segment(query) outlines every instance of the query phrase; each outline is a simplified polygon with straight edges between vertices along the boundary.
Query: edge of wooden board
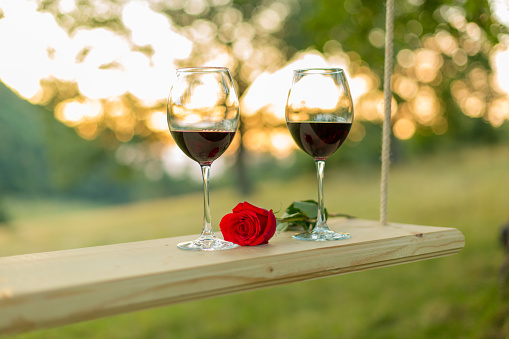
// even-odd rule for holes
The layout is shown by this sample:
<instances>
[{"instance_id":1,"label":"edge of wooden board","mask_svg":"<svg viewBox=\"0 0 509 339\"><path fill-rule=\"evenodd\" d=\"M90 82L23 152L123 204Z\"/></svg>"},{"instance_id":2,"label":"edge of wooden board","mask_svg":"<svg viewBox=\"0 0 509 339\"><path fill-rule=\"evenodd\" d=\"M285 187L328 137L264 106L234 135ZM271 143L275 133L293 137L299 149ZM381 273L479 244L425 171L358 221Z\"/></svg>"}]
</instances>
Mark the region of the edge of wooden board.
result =
<instances>
[{"instance_id":1,"label":"edge of wooden board","mask_svg":"<svg viewBox=\"0 0 509 339\"><path fill-rule=\"evenodd\" d=\"M176 243L194 238L194 236L150 240L139 242L0 258L0 333L14 333L55 326L138 310L308 280L384 267L456 254L464 247L465 241L463 234L456 229L393 223L387 226L380 226L377 222L355 219L350 220L338 219L330 222L331 228L353 233L352 239L332 242L299 242L292 239L290 234L280 234L271 240L272 244L211 253L199 253L175 249Z\"/></svg>"}]
</instances>

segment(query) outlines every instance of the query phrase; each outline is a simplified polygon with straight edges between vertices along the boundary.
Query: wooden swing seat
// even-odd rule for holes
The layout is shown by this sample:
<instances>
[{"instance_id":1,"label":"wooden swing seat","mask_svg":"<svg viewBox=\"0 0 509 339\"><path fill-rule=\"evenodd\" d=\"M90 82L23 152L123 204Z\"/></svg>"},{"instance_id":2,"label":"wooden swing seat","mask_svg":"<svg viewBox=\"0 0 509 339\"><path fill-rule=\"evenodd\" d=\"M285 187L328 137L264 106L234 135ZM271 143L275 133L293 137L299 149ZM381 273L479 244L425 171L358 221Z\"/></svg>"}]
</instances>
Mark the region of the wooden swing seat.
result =
<instances>
[{"instance_id":1,"label":"wooden swing seat","mask_svg":"<svg viewBox=\"0 0 509 339\"><path fill-rule=\"evenodd\" d=\"M339 218L329 220L329 226L334 230L352 233L352 238L348 240L321 242L295 241L289 232L281 233L272 238L270 244L215 252L199 252L179 250L176 243L194 239L195 235L42 253L30 254L0 258L0 334L16 333L77 322L126 312L284 284L406 263L455 254L465 246L464 237L458 229L391 223L382 227L378 221Z\"/></svg>"}]
</instances>

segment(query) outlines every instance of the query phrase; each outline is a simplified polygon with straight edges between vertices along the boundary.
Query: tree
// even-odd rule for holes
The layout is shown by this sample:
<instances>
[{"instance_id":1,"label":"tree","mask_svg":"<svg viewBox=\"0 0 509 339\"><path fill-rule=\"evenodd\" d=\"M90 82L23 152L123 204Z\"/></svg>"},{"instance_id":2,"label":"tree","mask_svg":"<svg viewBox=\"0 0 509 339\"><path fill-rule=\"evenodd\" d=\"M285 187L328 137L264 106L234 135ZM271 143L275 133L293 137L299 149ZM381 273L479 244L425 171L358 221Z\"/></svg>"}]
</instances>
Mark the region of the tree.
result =
<instances>
[{"instance_id":1,"label":"tree","mask_svg":"<svg viewBox=\"0 0 509 339\"><path fill-rule=\"evenodd\" d=\"M499 127L503 122L498 107L501 100L509 104L507 93L496 88L490 78L493 71L490 59L494 53L494 48L508 36L508 28L494 20L488 1L467 0L433 1L395 1L395 22L394 39L395 65L392 86L398 109L394 116L396 135L405 139L412 136L413 128L423 135L448 133L451 137L466 140L491 140L497 136L492 126ZM343 4L344 9L338 9L335 1L317 0L305 20L300 21L302 29L314 32L309 43L326 53L338 42L344 51L349 51L353 70L368 66L382 79L384 55L385 8L381 2L368 0L346 0Z\"/></svg>"},{"instance_id":2,"label":"tree","mask_svg":"<svg viewBox=\"0 0 509 339\"><path fill-rule=\"evenodd\" d=\"M350 135L360 141L367 133L368 123L378 123L381 118L381 82L383 59L385 13L384 4L374 0L347 0L340 2L329 0L256 0L166 1L135 2L124 0L83 0L74 5L70 2L40 0L31 13L35 29L49 32L39 38L53 36L35 53L24 53L42 58L49 67L37 67L32 73L65 64L69 69L40 74L43 88L29 99L55 112L56 118L75 130L83 139L97 141L106 149L112 150L124 144L149 144L154 157L172 141L165 122L165 104L175 67L220 64L231 69L242 97L262 74L275 74L291 60L311 48L329 63L343 62L354 81L363 82L365 89L355 103L357 124ZM394 104L394 134L398 139L431 140L422 136L446 134L457 140L495 140L498 136L496 127L501 126L508 117L509 97L491 80L492 66L490 60L508 39L508 29L493 18L488 0L429 0L396 1L395 22L395 64L393 82ZM283 120L267 105L261 105L257 112L244 116L240 132L247 137L240 143L239 162L242 168L243 147L259 151L271 151L270 145L256 148L256 140L266 140L270 130L286 131ZM17 23L10 15L15 12L6 7L0 22ZM20 82L21 77L3 77L4 82L13 79Z\"/></svg>"}]
</instances>

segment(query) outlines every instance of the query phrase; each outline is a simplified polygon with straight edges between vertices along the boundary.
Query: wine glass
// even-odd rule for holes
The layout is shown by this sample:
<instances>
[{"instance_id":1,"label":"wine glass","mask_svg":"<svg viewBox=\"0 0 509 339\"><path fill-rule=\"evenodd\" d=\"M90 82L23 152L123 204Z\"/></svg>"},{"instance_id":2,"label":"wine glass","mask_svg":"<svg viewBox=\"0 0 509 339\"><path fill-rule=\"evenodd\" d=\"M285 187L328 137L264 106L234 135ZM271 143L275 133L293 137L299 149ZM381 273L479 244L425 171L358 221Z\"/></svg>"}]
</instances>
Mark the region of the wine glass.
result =
<instances>
[{"instance_id":1,"label":"wine glass","mask_svg":"<svg viewBox=\"0 0 509 339\"><path fill-rule=\"evenodd\" d=\"M327 228L323 192L323 181L325 160L339 149L345 140L350 130L353 119L353 106L349 87L343 70L339 68L312 68L310 69L301 69L293 71L293 80L286 104L286 122L293 139L302 150L314 158L317 170L318 186L318 211L316 224L314 230L294 235L293 238L299 240L322 241L346 239L350 238L350 234L335 232Z\"/></svg>"},{"instance_id":2,"label":"wine glass","mask_svg":"<svg viewBox=\"0 0 509 339\"><path fill-rule=\"evenodd\" d=\"M209 173L212 162L224 153L232 141L236 132L239 121L239 104L234 84L229 69L221 67L198 67L194 68L181 68L176 71L177 78L170 92L167 105L168 123L170 131L178 147L189 157L201 166L204 190L204 213L202 233L198 239L177 244L180 249L210 251L234 248L239 245L217 238L214 234L211 222L209 199Z\"/></svg>"}]
</instances>

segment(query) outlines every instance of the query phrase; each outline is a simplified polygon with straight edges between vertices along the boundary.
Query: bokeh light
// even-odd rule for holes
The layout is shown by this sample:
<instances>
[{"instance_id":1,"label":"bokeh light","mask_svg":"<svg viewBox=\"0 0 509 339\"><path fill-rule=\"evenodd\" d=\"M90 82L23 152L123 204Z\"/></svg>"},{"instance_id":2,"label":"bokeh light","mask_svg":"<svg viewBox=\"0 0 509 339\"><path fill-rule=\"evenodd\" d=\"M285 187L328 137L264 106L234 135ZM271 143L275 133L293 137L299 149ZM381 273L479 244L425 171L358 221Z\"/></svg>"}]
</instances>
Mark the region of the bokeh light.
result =
<instances>
[{"instance_id":1,"label":"bokeh light","mask_svg":"<svg viewBox=\"0 0 509 339\"><path fill-rule=\"evenodd\" d=\"M345 50L331 32L320 53L319 47L289 53L281 33L294 10L292 1L268 0L253 6L247 12L230 0L175 0L168 3L131 1L119 2L92 2L93 6L85 7L72 0L61 0L53 8L60 13L58 17L39 2L27 0L0 0L2 16L0 20L0 80L25 99L54 110L56 118L87 140L99 138L106 133L114 136L112 147L119 147L139 136L149 143L166 145L150 152L164 158L172 157L174 144L168 133L164 107L178 67L197 66L222 66L230 68L241 91L240 106L244 127L242 144L249 151L255 153L269 152L280 159L286 157L296 148L284 124L285 106L294 68L339 67L346 71L354 103L356 120L349 137L354 142L361 142L366 135L365 122L381 123L383 113L383 97L380 74L365 63L357 51ZM403 39L417 41L396 52L393 82L392 114L394 136L406 141L424 129L436 134L446 134L448 126L442 94L447 83L454 102L465 115L473 119L483 119L495 127L502 126L509 116L509 36L499 33L497 46L488 40L485 29L467 17L465 9L455 4L441 4L434 15L443 22L434 32L424 34L425 24L413 18L400 27L404 32ZM504 0L490 0L490 6L498 23L509 25L509 8ZM385 31L375 27L365 33L370 45L381 50L385 44ZM361 5L348 2L344 4L347 12L357 15ZM489 66L473 60L481 53L489 59ZM93 22L118 22L111 25L89 24ZM420 6L420 1L414 1L412 6ZM155 171L149 170L154 178L158 176ZM132 154L125 150L118 154Z\"/></svg>"}]
</instances>

